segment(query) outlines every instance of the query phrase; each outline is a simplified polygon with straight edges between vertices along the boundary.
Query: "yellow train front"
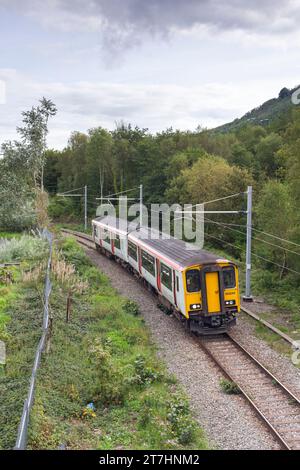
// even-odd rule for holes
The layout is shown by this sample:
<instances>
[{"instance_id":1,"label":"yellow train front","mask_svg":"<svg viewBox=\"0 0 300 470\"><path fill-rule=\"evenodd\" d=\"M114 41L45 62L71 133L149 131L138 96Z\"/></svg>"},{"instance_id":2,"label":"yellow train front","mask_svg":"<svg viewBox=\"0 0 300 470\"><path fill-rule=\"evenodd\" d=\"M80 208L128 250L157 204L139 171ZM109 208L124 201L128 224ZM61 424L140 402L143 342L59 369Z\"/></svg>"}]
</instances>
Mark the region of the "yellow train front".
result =
<instances>
[{"instance_id":1,"label":"yellow train front","mask_svg":"<svg viewBox=\"0 0 300 470\"><path fill-rule=\"evenodd\" d=\"M236 316L240 309L237 266L228 260L219 257L210 252L203 250L195 250L194 246L172 237L166 237L162 234L145 227L133 226L129 227L128 222L114 217L107 216L93 220L93 236L97 249L115 258L125 267L130 270L158 295L159 302L172 312L194 332L201 334L211 334L224 332L236 322Z\"/></svg>"},{"instance_id":2,"label":"yellow train front","mask_svg":"<svg viewBox=\"0 0 300 470\"><path fill-rule=\"evenodd\" d=\"M206 334L221 333L236 323L236 316L240 309L240 300L238 284L238 270L235 264L226 260L215 258L217 259L197 265L187 267L183 272L185 289L185 314L191 330L200 334ZM202 256L205 255L202 251ZM210 257L214 255L209 254Z\"/></svg>"}]
</instances>

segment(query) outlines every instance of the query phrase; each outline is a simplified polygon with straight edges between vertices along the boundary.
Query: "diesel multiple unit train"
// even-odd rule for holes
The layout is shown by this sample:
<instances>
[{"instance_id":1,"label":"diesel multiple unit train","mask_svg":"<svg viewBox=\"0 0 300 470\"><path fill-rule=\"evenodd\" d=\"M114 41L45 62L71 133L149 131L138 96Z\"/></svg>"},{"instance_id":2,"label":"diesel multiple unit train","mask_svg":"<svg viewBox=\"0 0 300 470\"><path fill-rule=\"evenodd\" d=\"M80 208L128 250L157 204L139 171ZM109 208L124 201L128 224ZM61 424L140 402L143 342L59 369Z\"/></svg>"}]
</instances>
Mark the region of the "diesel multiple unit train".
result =
<instances>
[{"instance_id":1,"label":"diesel multiple unit train","mask_svg":"<svg viewBox=\"0 0 300 470\"><path fill-rule=\"evenodd\" d=\"M173 312L192 331L202 335L206 334L223 333L236 322L236 316L240 309L240 300L238 282L238 268L233 262L219 257L207 251L191 249L186 242L170 237L166 238L163 234L148 228L133 225L124 220L109 216L93 219L93 237L97 250L112 256L124 266L130 269L158 294L160 303Z\"/></svg>"}]
</instances>

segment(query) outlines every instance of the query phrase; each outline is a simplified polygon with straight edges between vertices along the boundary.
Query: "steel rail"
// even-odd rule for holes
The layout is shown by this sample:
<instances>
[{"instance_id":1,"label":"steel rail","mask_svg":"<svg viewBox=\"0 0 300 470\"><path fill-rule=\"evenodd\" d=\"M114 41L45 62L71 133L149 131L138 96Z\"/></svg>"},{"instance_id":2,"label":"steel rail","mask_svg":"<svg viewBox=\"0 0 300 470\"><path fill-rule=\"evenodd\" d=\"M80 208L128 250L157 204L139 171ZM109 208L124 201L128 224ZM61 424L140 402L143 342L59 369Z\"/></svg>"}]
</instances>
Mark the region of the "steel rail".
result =
<instances>
[{"instance_id":1,"label":"steel rail","mask_svg":"<svg viewBox=\"0 0 300 470\"><path fill-rule=\"evenodd\" d=\"M241 386L225 366L221 362L206 344L207 340L209 341L209 338L200 338L200 346L204 351L216 364L222 372L229 380L237 385L240 391L249 403L263 423L266 425L285 450L292 450L292 449L286 440L271 422L270 420L250 396L243 386ZM244 355L250 359L252 363L265 373L264 374L280 387L287 396L288 399L293 400L294 403L300 405L300 400L273 374L257 359L249 352L234 338L229 333L225 333L225 335Z\"/></svg>"}]
</instances>

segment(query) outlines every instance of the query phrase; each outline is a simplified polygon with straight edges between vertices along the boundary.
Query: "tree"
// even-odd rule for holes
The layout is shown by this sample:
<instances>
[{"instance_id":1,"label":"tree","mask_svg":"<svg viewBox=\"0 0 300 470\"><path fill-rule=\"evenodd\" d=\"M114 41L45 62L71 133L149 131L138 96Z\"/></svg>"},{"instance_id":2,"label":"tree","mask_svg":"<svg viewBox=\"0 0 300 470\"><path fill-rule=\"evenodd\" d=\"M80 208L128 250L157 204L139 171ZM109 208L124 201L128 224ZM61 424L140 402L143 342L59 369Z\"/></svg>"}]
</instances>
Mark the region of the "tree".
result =
<instances>
[{"instance_id":1,"label":"tree","mask_svg":"<svg viewBox=\"0 0 300 470\"><path fill-rule=\"evenodd\" d=\"M32 107L29 111L22 112L24 126L16 128L18 133L19 133L23 147L24 155L27 159L27 163L33 174L34 183L36 188L40 188L42 192L44 188L43 176L46 159L46 139L48 132L48 122L49 118L55 115L57 111L56 107L52 101L43 97L40 101L40 105L36 107Z\"/></svg>"},{"instance_id":2,"label":"tree","mask_svg":"<svg viewBox=\"0 0 300 470\"><path fill-rule=\"evenodd\" d=\"M260 228L264 231L275 235L283 239L289 239L294 227L295 220L294 216L293 205L290 189L287 184L276 181L268 181L265 185L260 196L259 202L256 206L256 219ZM282 277L289 262L292 262L293 258L286 249L288 247L286 243L278 239L274 240L262 235L256 238L261 238L266 240L267 244L259 243L255 243L258 247L259 252L269 259L273 260L282 266L280 272Z\"/></svg>"},{"instance_id":3,"label":"tree","mask_svg":"<svg viewBox=\"0 0 300 470\"><path fill-rule=\"evenodd\" d=\"M282 166L283 162L281 162L280 156L278 153L282 145L282 137L275 133L272 133L261 139L257 146L256 155L257 162L260 168L265 174L268 178L276 176L276 174Z\"/></svg>"},{"instance_id":4,"label":"tree","mask_svg":"<svg viewBox=\"0 0 300 470\"><path fill-rule=\"evenodd\" d=\"M22 113L23 119L22 118L23 126L16 129L20 137L20 141L7 142L2 145L3 161L1 162L3 183L2 184L5 200L2 199L1 207L2 213L2 222L5 216L6 225L15 220L16 217L20 217L19 227L22 225L21 219L32 219L32 195L34 189L35 197L35 206L38 225L42 227L47 223L47 195L44 191L44 170L46 159L46 138L48 131L48 119L56 114L56 108L52 101L44 98L40 101L40 105Z\"/></svg>"},{"instance_id":5,"label":"tree","mask_svg":"<svg viewBox=\"0 0 300 470\"><path fill-rule=\"evenodd\" d=\"M89 136L86 153L87 171L87 180L90 190L93 191L101 196L104 196L104 188L106 188L106 193L113 192L114 186L114 181L116 181L117 175L117 169L112 150L113 143L111 133L101 127L89 129Z\"/></svg>"}]
</instances>

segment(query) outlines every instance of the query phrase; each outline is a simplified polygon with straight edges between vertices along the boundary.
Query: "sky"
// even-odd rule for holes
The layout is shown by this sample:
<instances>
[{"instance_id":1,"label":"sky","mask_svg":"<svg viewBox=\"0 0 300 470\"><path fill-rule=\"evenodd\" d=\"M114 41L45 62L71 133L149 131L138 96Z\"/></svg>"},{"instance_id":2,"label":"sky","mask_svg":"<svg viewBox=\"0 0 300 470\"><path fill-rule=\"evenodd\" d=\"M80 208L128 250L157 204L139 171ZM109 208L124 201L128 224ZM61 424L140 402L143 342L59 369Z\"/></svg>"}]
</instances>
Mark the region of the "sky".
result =
<instances>
[{"instance_id":1,"label":"sky","mask_svg":"<svg viewBox=\"0 0 300 470\"><path fill-rule=\"evenodd\" d=\"M0 144L16 137L16 126L21 125L21 112L36 104L43 95L56 103L58 113L49 125L48 147L60 149L64 148L72 131L86 132L90 128L101 126L112 130L120 120L157 132L170 127L183 130L194 130L199 126L211 128L230 121L277 95L282 87L292 88L300 84L299 46L300 42L300 0L64 0L0 0Z\"/></svg>"}]
</instances>

